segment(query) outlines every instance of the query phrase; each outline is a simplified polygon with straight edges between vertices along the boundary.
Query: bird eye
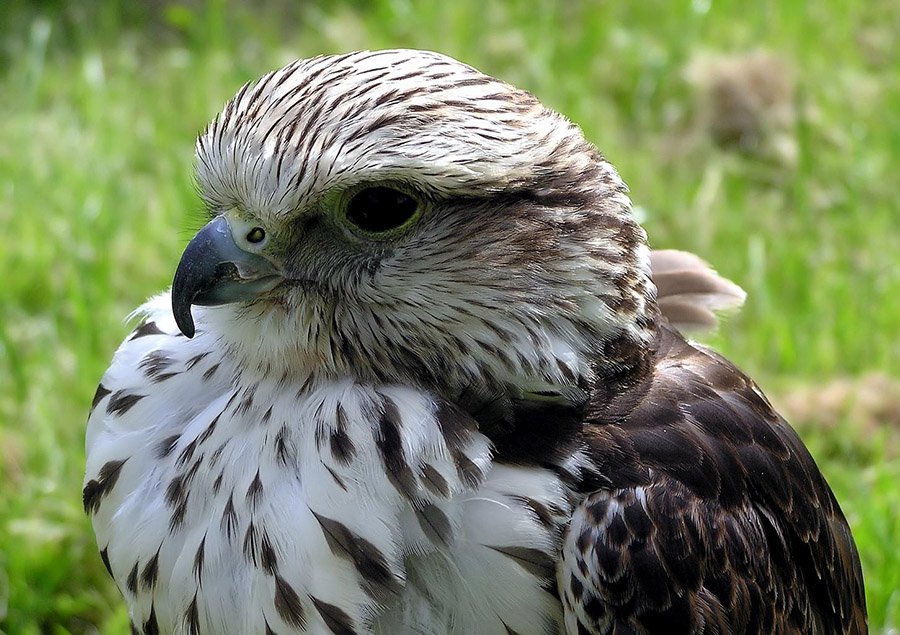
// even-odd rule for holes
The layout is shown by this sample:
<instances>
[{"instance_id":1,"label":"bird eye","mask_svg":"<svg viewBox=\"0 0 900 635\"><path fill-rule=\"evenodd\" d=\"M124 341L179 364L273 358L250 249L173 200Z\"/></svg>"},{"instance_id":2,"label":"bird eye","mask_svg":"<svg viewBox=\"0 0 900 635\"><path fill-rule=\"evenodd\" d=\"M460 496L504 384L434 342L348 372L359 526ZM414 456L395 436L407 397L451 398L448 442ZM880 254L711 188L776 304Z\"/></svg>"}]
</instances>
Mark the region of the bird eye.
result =
<instances>
[{"instance_id":1,"label":"bird eye","mask_svg":"<svg viewBox=\"0 0 900 635\"><path fill-rule=\"evenodd\" d=\"M246 236L246 240L250 243L257 244L263 241L265 237L265 232L263 228L259 227L254 227L248 232Z\"/></svg>"},{"instance_id":2,"label":"bird eye","mask_svg":"<svg viewBox=\"0 0 900 635\"><path fill-rule=\"evenodd\" d=\"M381 186L364 188L354 194L347 206L345 215L348 221L358 228L371 233L382 233L401 228L409 222L416 214L419 208L419 203L409 195L397 189Z\"/></svg>"}]
</instances>

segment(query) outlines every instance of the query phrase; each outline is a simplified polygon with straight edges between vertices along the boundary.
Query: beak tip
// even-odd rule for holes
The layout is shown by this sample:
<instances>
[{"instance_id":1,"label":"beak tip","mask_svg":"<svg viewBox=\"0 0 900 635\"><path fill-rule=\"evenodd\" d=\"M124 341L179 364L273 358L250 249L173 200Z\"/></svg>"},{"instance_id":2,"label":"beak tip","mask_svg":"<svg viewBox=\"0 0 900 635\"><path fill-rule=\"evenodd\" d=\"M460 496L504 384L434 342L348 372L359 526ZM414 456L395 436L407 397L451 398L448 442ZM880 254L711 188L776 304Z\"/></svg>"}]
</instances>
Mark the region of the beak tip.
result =
<instances>
[{"instance_id":1,"label":"beak tip","mask_svg":"<svg viewBox=\"0 0 900 635\"><path fill-rule=\"evenodd\" d=\"M190 303L179 303L173 294L172 309L176 324L183 335L190 339L195 335L195 325L191 313L191 307Z\"/></svg>"},{"instance_id":2,"label":"beak tip","mask_svg":"<svg viewBox=\"0 0 900 635\"><path fill-rule=\"evenodd\" d=\"M185 248L173 279L171 290L171 303L174 319L182 334L188 338L193 338L196 330L192 314L192 305L212 306L252 300L271 288L281 279L271 262L260 255L244 251L235 243L229 223L225 216L218 215L198 232ZM241 275L241 266L247 272L246 276Z\"/></svg>"}]
</instances>

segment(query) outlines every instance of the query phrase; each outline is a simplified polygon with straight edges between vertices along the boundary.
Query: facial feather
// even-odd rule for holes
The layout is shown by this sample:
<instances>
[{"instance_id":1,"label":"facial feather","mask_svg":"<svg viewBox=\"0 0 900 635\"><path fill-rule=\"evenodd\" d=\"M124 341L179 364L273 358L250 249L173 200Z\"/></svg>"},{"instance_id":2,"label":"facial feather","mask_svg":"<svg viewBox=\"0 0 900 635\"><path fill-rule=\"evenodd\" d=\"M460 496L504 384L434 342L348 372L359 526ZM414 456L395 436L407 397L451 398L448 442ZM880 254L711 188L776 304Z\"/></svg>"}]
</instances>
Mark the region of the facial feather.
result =
<instances>
[{"instance_id":1,"label":"facial feather","mask_svg":"<svg viewBox=\"0 0 900 635\"><path fill-rule=\"evenodd\" d=\"M202 195L214 214L234 209L272 235L272 252L289 281L253 304L204 310L203 316L221 334L226 346L250 365L279 366L315 363L328 372L371 378L399 377L458 390L470 384L553 386L593 377L598 344L622 338L641 343L650 337L656 313L644 232L631 218L626 188L615 171L585 139L578 128L528 94L444 56L428 52L381 51L299 61L244 87L197 141L198 178ZM411 192L423 208L421 219L404 235L383 241L359 240L334 220L342 197L363 185L392 184Z\"/></svg>"}]
</instances>

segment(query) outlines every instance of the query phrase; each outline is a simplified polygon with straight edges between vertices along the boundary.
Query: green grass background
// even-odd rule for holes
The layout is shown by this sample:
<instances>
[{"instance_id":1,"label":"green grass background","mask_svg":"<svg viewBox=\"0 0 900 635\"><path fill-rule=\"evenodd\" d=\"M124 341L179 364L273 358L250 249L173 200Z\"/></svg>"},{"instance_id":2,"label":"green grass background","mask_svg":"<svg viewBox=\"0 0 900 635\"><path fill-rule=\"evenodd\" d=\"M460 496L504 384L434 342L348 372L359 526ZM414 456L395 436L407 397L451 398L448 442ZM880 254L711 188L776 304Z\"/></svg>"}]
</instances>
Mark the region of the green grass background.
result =
<instances>
[{"instance_id":1,"label":"green grass background","mask_svg":"<svg viewBox=\"0 0 900 635\"><path fill-rule=\"evenodd\" d=\"M645 215L653 246L693 249L749 291L747 305L711 341L749 372L777 399L800 387L826 387L835 377L900 376L900 62L896 40L900 27L900 4L892 0L799 2L545 2L464 0L428 3L394 0L292 3L288 2L26 2L7 0L0 8L0 603L0 629L6 633L127 632L127 617L99 559L80 501L85 416L96 384L127 329L122 319L134 306L169 284L181 250L202 217L192 181L192 144L196 134L241 84L296 57L355 49L403 46L437 49L529 90L579 124L620 170ZM865 424L841 410L826 427L817 420L817 392L810 390L809 417L799 426L849 517L863 558L873 633L900 627L900 444L896 443L900 406L895 392ZM784 133L797 158L787 162L765 153L719 147L698 130L696 91L685 77L693 59L761 49L780 55L793 73L797 119Z\"/></svg>"}]
</instances>

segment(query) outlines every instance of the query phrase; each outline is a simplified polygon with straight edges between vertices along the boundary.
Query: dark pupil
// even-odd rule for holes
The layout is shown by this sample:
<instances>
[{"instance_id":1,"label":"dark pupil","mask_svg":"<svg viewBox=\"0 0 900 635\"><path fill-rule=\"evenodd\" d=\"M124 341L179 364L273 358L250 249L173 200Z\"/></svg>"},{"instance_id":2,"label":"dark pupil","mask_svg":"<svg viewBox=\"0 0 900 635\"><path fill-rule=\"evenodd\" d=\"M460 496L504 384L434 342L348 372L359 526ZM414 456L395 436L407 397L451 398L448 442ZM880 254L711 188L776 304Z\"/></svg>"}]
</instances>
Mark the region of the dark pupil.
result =
<instances>
[{"instance_id":1,"label":"dark pupil","mask_svg":"<svg viewBox=\"0 0 900 635\"><path fill-rule=\"evenodd\" d=\"M371 187L362 190L355 194L349 203L346 214L349 221L361 229L371 232L383 232L400 227L405 223L415 214L418 204L416 200L402 192L388 187Z\"/></svg>"}]
</instances>

